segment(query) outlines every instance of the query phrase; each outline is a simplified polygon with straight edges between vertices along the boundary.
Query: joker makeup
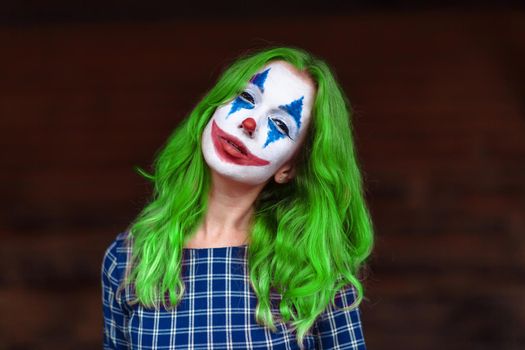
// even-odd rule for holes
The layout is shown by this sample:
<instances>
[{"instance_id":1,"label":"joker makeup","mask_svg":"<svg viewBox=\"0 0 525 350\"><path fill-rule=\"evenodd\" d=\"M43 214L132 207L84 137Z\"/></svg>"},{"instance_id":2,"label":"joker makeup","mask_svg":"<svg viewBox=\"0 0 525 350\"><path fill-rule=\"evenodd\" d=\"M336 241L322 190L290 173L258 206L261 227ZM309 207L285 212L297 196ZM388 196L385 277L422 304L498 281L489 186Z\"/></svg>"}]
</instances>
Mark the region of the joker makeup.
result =
<instances>
[{"instance_id":1,"label":"joker makeup","mask_svg":"<svg viewBox=\"0 0 525 350\"><path fill-rule=\"evenodd\" d=\"M237 181L250 184L259 184L267 181L288 161L303 141L310 121L312 107L315 96L315 89L312 80L285 61L274 61L265 66L251 78L243 91L232 100L217 108L205 128L202 137L202 151L207 164L214 170Z\"/></svg>"}]
</instances>

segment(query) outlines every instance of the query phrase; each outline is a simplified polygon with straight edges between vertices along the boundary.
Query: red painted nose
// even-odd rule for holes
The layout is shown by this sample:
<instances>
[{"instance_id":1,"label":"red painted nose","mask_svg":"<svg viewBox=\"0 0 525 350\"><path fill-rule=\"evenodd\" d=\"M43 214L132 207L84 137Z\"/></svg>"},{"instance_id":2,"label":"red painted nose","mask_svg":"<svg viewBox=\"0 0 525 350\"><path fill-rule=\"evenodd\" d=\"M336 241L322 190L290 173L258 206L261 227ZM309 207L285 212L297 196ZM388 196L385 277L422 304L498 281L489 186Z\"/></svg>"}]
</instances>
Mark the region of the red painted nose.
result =
<instances>
[{"instance_id":1,"label":"red painted nose","mask_svg":"<svg viewBox=\"0 0 525 350\"><path fill-rule=\"evenodd\" d=\"M244 129L251 134L255 129L256 127L256 123L254 119L250 117L243 120L242 125L243 129Z\"/></svg>"}]
</instances>

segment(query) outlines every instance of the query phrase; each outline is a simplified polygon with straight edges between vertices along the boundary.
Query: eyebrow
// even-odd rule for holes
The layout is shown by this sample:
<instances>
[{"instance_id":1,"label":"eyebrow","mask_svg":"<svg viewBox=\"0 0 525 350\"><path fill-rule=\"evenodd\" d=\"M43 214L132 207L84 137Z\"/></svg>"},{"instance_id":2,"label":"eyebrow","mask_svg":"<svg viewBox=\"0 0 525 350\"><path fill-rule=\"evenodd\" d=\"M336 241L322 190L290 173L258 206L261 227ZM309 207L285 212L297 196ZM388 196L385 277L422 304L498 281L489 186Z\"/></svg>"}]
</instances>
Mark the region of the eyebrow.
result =
<instances>
[{"instance_id":1,"label":"eyebrow","mask_svg":"<svg viewBox=\"0 0 525 350\"><path fill-rule=\"evenodd\" d=\"M301 124L301 117L303 102L304 96L301 96L300 98L293 101L290 104L284 105L279 106L279 109L285 112L291 116L293 118L297 125L298 129L300 128Z\"/></svg>"},{"instance_id":2,"label":"eyebrow","mask_svg":"<svg viewBox=\"0 0 525 350\"><path fill-rule=\"evenodd\" d=\"M268 68L262 72L255 74L250 80L250 82L258 87L262 94L263 92L264 94L264 84L268 75L268 71L269 72L271 68Z\"/></svg>"}]
</instances>

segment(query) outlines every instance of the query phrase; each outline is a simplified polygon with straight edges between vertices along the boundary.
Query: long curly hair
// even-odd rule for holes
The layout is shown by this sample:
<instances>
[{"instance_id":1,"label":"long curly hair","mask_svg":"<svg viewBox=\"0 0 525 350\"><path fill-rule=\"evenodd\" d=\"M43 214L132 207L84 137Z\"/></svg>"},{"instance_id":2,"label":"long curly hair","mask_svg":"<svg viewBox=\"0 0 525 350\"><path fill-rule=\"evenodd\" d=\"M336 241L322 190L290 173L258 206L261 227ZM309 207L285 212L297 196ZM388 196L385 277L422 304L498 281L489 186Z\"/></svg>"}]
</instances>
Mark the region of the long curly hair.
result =
<instances>
[{"instance_id":1,"label":"long curly hair","mask_svg":"<svg viewBox=\"0 0 525 350\"><path fill-rule=\"evenodd\" d=\"M139 173L153 183L153 197L130 225L128 238L132 248L130 267L123 285L133 285L136 297L134 301L148 307L159 308L161 302L166 309L175 308L186 290L181 277L182 256L185 243L194 232L206 213L211 179L210 172L201 152L201 137L204 129L216 108L236 97L255 73L270 61L283 60L308 73L315 84L316 94L307 136L297 157L295 179L283 186L271 181L267 183L255 201L248 253L249 278L258 300L255 316L258 323L275 330L274 319L271 310L270 294L273 289L283 296L279 306L280 317L297 331L297 338L300 345L317 317L333 300L337 291L349 285L356 289L357 298L349 309L357 307L363 299L363 287L360 281L360 272L373 247L373 227L365 201L362 181L353 140L349 103L327 64L304 50L288 47L276 47L248 54L238 59L222 73L218 81L174 131L156 156L151 174L139 168Z\"/></svg>"}]
</instances>

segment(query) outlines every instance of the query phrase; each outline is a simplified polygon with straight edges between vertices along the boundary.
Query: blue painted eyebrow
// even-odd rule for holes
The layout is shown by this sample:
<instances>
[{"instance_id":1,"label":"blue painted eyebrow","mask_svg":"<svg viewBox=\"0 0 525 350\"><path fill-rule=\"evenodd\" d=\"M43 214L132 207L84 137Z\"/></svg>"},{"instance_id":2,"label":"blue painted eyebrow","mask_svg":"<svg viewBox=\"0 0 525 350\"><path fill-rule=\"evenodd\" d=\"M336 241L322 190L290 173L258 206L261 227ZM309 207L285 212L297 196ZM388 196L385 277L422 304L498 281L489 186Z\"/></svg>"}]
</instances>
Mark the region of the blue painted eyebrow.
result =
<instances>
[{"instance_id":1,"label":"blue painted eyebrow","mask_svg":"<svg viewBox=\"0 0 525 350\"><path fill-rule=\"evenodd\" d=\"M268 75L270 68L267 68L267 69L260 73L255 74L250 80L250 82L257 86L260 89L261 93L264 93L264 84Z\"/></svg>"},{"instance_id":2,"label":"blue painted eyebrow","mask_svg":"<svg viewBox=\"0 0 525 350\"><path fill-rule=\"evenodd\" d=\"M301 125L301 116L304 96L301 96L300 98L291 102L290 104L284 105L279 106L279 109L282 110L288 114L293 118L297 125L298 130L299 129Z\"/></svg>"}]
</instances>

